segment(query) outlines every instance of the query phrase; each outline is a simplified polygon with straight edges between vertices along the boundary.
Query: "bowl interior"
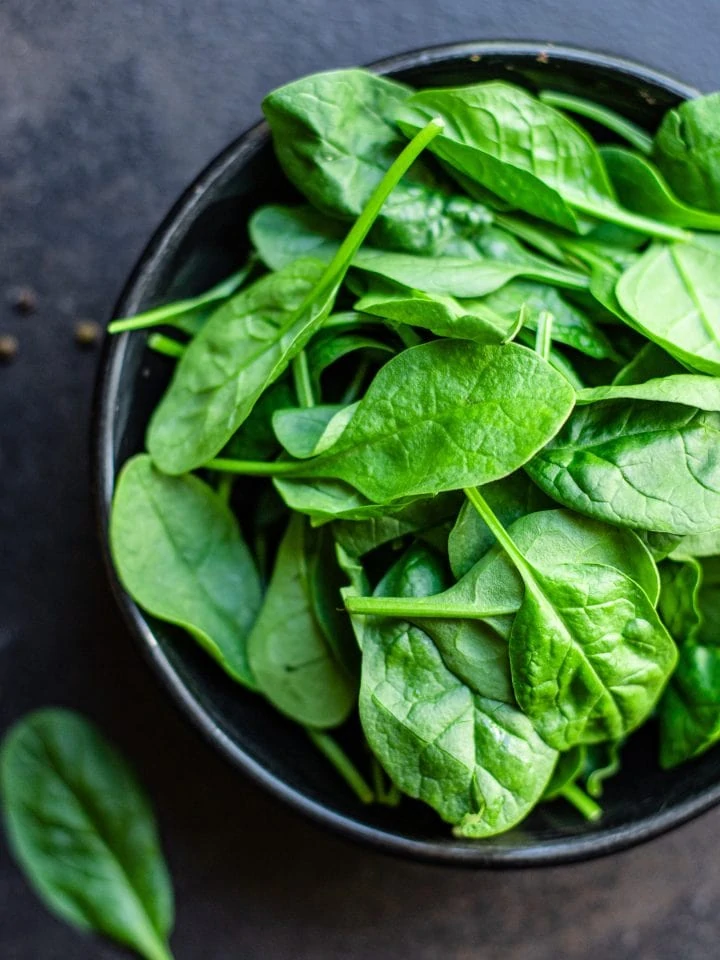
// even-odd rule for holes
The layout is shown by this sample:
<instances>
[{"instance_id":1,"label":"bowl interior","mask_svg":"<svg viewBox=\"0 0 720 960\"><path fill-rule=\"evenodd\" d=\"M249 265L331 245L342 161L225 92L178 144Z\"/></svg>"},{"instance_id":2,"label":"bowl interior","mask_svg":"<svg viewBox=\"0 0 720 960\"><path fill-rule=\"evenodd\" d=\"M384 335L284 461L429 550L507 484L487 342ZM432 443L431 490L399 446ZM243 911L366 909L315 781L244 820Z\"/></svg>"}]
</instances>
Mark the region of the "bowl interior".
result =
<instances>
[{"instance_id":1,"label":"bowl interior","mask_svg":"<svg viewBox=\"0 0 720 960\"><path fill-rule=\"evenodd\" d=\"M720 750L672 772L659 770L654 730L642 731L626 746L622 773L608 783L602 802L606 813L599 825L588 823L563 802L546 805L515 830L494 839L472 843L455 840L431 810L406 800L399 811L360 805L299 728L284 719L261 699L233 684L184 634L142 614L118 585L111 571L118 599L161 677L196 723L236 763L276 793L332 827L395 851L438 861L483 864L550 863L596 855L653 835L691 816L720 799ZM118 306L117 315L126 315L149 305L199 293L235 269L247 250L246 220L257 205L294 196L275 162L266 128L261 124L239 139L212 164L173 209L144 254ZM541 86L592 97L652 130L666 109L695 91L636 66L594 54L528 44L473 44L409 54L377 65L377 69L416 86L442 86L502 78L536 89ZM96 413L96 484L103 542L107 544L107 511L117 467L142 448L147 421L172 372L172 362L145 349L145 334L137 333L116 338L106 345ZM358 731L349 728L339 736L354 740Z\"/></svg>"}]
</instances>

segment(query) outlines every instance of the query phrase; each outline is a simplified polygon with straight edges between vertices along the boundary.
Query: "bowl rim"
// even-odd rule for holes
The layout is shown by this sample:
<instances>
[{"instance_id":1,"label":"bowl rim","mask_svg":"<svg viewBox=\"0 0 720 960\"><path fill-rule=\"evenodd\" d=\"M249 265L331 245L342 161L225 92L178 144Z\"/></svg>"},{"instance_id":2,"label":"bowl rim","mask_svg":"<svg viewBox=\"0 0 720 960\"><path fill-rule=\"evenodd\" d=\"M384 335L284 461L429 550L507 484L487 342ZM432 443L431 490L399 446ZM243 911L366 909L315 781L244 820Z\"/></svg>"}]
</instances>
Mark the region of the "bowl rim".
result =
<instances>
[{"instance_id":1,"label":"bowl rim","mask_svg":"<svg viewBox=\"0 0 720 960\"><path fill-rule=\"evenodd\" d=\"M104 563L114 597L132 634L179 709L212 745L253 781L303 815L339 835L370 846L382 852L428 863L458 866L502 868L558 865L592 859L634 846L677 827L720 803L720 782L697 797L627 825L588 835L579 835L502 847L410 839L335 811L299 791L267 769L222 730L192 696L156 640L139 607L122 588L110 558L108 531L111 499L115 480L113 445L115 430L114 417L122 368L129 341L127 334L112 337L106 333L98 366L91 421L91 494ZM487 56L550 57L589 66L609 69L641 84L659 85L686 100L699 95L698 90L666 74L627 59L574 46L535 41L482 40L431 46L384 58L367 65L374 72L388 74L441 62ZM134 313L145 279L152 275L172 245L173 238L192 219L204 193L232 169L254 153L269 137L269 128L263 120L246 130L210 161L170 208L141 254L114 307L113 317Z\"/></svg>"}]
</instances>

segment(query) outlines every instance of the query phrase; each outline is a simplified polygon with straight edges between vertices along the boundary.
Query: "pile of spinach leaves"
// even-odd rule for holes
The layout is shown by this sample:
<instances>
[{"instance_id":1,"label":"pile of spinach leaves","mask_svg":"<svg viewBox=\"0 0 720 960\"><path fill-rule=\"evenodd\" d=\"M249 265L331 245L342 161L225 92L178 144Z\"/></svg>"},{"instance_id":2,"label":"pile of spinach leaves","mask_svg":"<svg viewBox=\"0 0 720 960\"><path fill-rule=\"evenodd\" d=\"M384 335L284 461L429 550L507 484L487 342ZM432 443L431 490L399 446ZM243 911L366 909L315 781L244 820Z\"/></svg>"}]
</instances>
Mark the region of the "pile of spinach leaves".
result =
<instances>
[{"instance_id":1,"label":"pile of spinach leaves","mask_svg":"<svg viewBox=\"0 0 720 960\"><path fill-rule=\"evenodd\" d=\"M713 627L720 573L720 105L717 94L671 110L654 138L602 105L546 90L539 96L506 82L419 91L354 68L311 76L276 90L263 103L278 161L305 202L261 207L248 223L252 254L240 271L206 294L113 323L112 333L162 326L148 343L176 364L170 385L151 418L145 452L126 462L117 480L110 533L115 566L125 587L146 612L184 628L230 676L303 727L363 802L398 803L401 793L429 804L463 838L489 837L517 825L537 804L563 798L590 819L598 818L602 781L619 768L619 751L632 732L656 716L662 766L674 766L700 754L720 739L720 646ZM345 752L331 732L358 714L366 744ZM574 116L603 132L598 143Z\"/></svg>"}]
</instances>

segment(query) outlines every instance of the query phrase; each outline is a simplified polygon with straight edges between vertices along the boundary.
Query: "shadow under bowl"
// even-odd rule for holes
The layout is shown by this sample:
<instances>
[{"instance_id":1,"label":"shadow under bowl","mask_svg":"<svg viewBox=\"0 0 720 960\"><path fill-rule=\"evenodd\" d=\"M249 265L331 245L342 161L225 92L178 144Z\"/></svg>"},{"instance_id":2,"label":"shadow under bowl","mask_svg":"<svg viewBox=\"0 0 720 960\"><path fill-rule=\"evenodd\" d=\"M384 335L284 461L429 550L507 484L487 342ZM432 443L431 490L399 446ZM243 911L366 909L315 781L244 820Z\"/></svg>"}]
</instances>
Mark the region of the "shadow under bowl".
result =
<instances>
[{"instance_id":1,"label":"shadow under bowl","mask_svg":"<svg viewBox=\"0 0 720 960\"><path fill-rule=\"evenodd\" d=\"M495 838L472 842L453 838L449 827L423 805L407 800L398 810L360 804L299 728L282 717L266 701L232 683L186 635L142 612L117 581L108 553L109 510L116 474L126 459L143 449L147 421L169 380L173 362L146 349L144 331L106 339L97 388L93 430L93 482L100 535L115 595L132 632L179 706L222 753L253 779L304 814L346 836L390 852L438 863L479 866L552 865L606 854L658 835L720 802L720 752L714 751L674 771L662 771L657 764L657 746L652 728L635 735L626 748L622 773L609 782L602 801L605 813L600 823L589 823L562 801L541 807L516 829ZM296 197L275 161L267 125L261 122L237 139L210 164L176 203L153 237L129 279L114 315L128 316L151 305L202 292L238 267L247 250L246 222L258 205ZM635 64L583 50L534 43L476 42L419 50L376 63L371 68L418 87L457 85L502 78L535 90L544 87L591 97L652 131L666 109L698 93L677 81Z\"/></svg>"}]
</instances>

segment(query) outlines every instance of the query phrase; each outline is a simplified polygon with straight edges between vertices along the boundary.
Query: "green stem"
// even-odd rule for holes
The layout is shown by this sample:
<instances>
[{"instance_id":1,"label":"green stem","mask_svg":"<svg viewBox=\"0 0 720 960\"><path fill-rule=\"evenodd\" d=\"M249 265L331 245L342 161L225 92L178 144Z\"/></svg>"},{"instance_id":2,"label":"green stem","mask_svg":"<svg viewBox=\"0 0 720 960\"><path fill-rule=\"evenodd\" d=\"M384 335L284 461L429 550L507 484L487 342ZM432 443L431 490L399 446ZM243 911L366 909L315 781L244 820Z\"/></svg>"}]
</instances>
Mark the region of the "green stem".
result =
<instances>
[{"instance_id":1,"label":"green stem","mask_svg":"<svg viewBox=\"0 0 720 960\"><path fill-rule=\"evenodd\" d=\"M292 372L297 398L300 406L304 408L310 408L315 406L315 398L308 365L307 353L304 349L292 359Z\"/></svg>"},{"instance_id":2,"label":"green stem","mask_svg":"<svg viewBox=\"0 0 720 960\"><path fill-rule=\"evenodd\" d=\"M464 492L467 498L479 514L505 551L523 576L531 575L531 571L526 559L518 549L483 497L476 488L466 488ZM490 616L496 614L486 614Z\"/></svg>"},{"instance_id":3,"label":"green stem","mask_svg":"<svg viewBox=\"0 0 720 960\"><path fill-rule=\"evenodd\" d=\"M689 232L631 212L612 202L597 204L577 198L569 202L571 206L581 212L605 221L617 224L642 233L668 240L684 242L692 239L693 234Z\"/></svg>"},{"instance_id":4,"label":"green stem","mask_svg":"<svg viewBox=\"0 0 720 960\"><path fill-rule=\"evenodd\" d=\"M547 90L540 92L538 96L541 101L551 106L565 110L594 121L615 133L630 143L639 151L647 155L651 154L653 143L653 138L641 128L621 115L610 109L583 98L560 92Z\"/></svg>"},{"instance_id":5,"label":"green stem","mask_svg":"<svg viewBox=\"0 0 720 960\"><path fill-rule=\"evenodd\" d=\"M147 346L156 352L169 357L177 359L181 358L187 349L186 345L166 335L157 333L153 333L148 337Z\"/></svg>"},{"instance_id":6,"label":"green stem","mask_svg":"<svg viewBox=\"0 0 720 960\"><path fill-rule=\"evenodd\" d=\"M402 794L400 790L394 782L390 781L389 788L386 792L384 802L386 806L395 807L400 803Z\"/></svg>"},{"instance_id":7,"label":"green stem","mask_svg":"<svg viewBox=\"0 0 720 960\"><path fill-rule=\"evenodd\" d=\"M230 499L235 478L234 474L224 473L220 475L217 487L216 493L223 503L228 504Z\"/></svg>"},{"instance_id":8,"label":"green stem","mask_svg":"<svg viewBox=\"0 0 720 960\"><path fill-rule=\"evenodd\" d=\"M353 790L360 801L365 804L373 803L375 797L374 793L363 777L334 739L327 734L310 728L305 729L311 740L336 769L346 782Z\"/></svg>"},{"instance_id":9,"label":"green stem","mask_svg":"<svg viewBox=\"0 0 720 960\"><path fill-rule=\"evenodd\" d=\"M558 794L571 804L589 821L594 822L600 819L603 813L602 807L592 799L579 787L573 783L569 783Z\"/></svg>"},{"instance_id":10,"label":"green stem","mask_svg":"<svg viewBox=\"0 0 720 960\"><path fill-rule=\"evenodd\" d=\"M545 361L549 361L552 339L552 329L554 317L551 312L543 310L539 315L536 333L535 350Z\"/></svg>"},{"instance_id":11,"label":"green stem","mask_svg":"<svg viewBox=\"0 0 720 960\"><path fill-rule=\"evenodd\" d=\"M215 458L204 465L206 469L242 475L271 477L292 474L300 475L303 464L293 461L272 461L268 462L239 460L226 458Z\"/></svg>"},{"instance_id":12,"label":"green stem","mask_svg":"<svg viewBox=\"0 0 720 960\"><path fill-rule=\"evenodd\" d=\"M450 607L445 600L438 599L441 595L434 597L379 597L349 596L345 598L345 609L351 614L383 616L406 619L420 618L437 619L435 618L473 619L503 616L516 612L516 608L496 608L483 610L471 605L464 606L453 603Z\"/></svg>"},{"instance_id":13,"label":"green stem","mask_svg":"<svg viewBox=\"0 0 720 960\"><path fill-rule=\"evenodd\" d=\"M341 399L342 405L348 405L356 400L361 390L363 382L369 368L369 363L367 359L362 359L358 365Z\"/></svg>"},{"instance_id":14,"label":"green stem","mask_svg":"<svg viewBox=\"0 0 720 960\"><path fill-rule=\"evenodd\" d=\"M254 259L250 258L245 267L228 277L212 288L199 296L169 303L143 312L132 317L115 320L109 325L108 330L111 334L140 329L171 322L174 318L193 311L230 296L240 287L247 277L254 264Z\"/></svg>"},{"instance_id":15,"label":"green stem","mask_svg":"<svg viewBox=\"0 0 720 960\"><path fill-rule=\"evenodd\" d=\"M551 237L546 235L544 231L539 230L533 226L515 218L511 215L495 213L495 224L522 240L542 253L567 267L568 259L560 245Z\"/></svg>"},{"instance_id":16,"label":"green stem","mask_svg":"<svg viewBox=\"0 0 720 960\"><path fill-rule=\"evenodd\" d=\"M375 796L378 802L382 803L384 802L385 794L384 773L376 757L372 754L372 772L373 788Z\"/></svg>"}]
</instances>

